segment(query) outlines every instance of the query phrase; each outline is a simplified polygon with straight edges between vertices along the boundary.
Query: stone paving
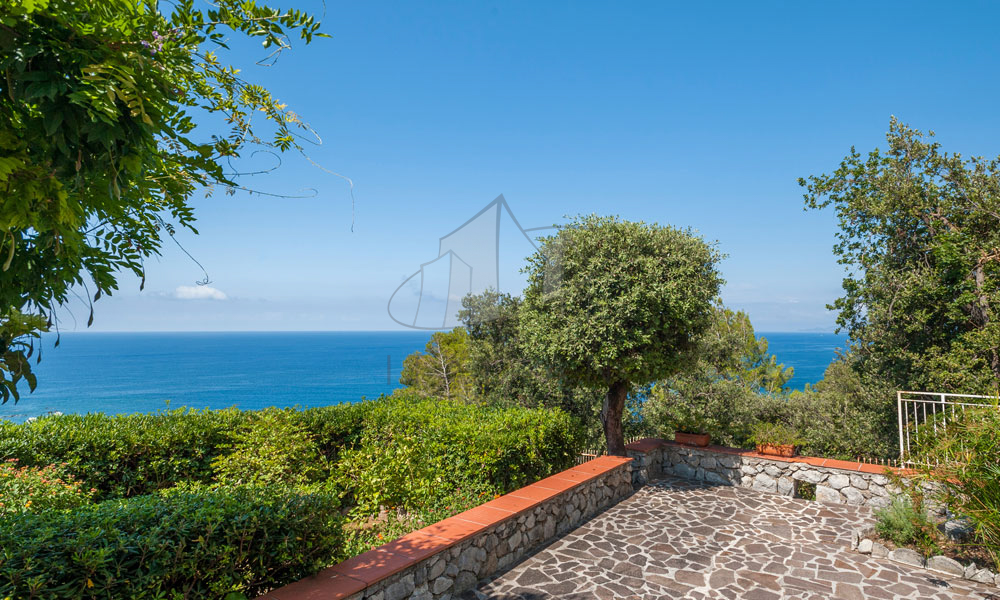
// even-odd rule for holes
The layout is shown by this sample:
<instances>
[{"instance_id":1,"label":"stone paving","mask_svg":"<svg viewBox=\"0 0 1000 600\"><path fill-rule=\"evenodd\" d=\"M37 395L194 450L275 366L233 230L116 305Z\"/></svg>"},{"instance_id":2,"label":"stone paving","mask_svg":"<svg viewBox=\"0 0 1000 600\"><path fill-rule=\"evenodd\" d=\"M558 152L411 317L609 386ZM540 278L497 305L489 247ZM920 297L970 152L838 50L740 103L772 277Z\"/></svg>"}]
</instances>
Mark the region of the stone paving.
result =
<instances>
[{"instance_id":1,"label":"stone paving","mask_svg":"<svg viewBox=\"0 0 1000 600\"><path fill-rule=\"evenodd\" d=\"M821 600L832 599L953 599L1000 600L1000 589L851 552L849 548L852 528L873 521L870 508L841 505L828 505L740 488L668 478L650 483L631 496L516 565L461 596L468 600L525 600L560 599L643 600L660 598L774 600L785 598Z\"/></svg>"}]
</instances>

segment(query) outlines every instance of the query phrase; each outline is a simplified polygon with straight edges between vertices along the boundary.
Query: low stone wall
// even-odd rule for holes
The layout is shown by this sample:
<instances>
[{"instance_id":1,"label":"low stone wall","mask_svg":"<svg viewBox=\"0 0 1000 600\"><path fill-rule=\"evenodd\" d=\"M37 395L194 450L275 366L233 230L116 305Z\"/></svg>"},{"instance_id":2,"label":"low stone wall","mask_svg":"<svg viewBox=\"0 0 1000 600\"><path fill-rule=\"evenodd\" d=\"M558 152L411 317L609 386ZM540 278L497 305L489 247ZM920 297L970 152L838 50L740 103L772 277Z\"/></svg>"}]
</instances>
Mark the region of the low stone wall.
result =
<instances>
[{"instance_id":1,"label":"low stone wall","mask_svg":"<svg viewBox=\"0 0 1000 600\"><path fill-rule=\"evenodd\" d=\"M674 442L658 440L661 450L659 462L663 474L723 485L732 485L794 497L803 483L814 484L816 500L821 502L876 507L886 506L890 501L891 495L899 491L886 476L887 467L839 460L808 457L785 458L762 455L753 451L714 446L703 448L681 445Z\"/></svg>"},{"instance_id":2,"label":"low stone wall","mask_svg":"<svg viewBox=\"0 0 1000 600\"><path fill-rule=\"evenodd\" d=\"M316 575L265 594L258 600L339 600L428 600L449 599L475 587L479 581L513 565L534 550L632 494L634 489L632 459L623 457L600 457L393 541L376 549L324 570Z\"/></svg>"}]
</instances>

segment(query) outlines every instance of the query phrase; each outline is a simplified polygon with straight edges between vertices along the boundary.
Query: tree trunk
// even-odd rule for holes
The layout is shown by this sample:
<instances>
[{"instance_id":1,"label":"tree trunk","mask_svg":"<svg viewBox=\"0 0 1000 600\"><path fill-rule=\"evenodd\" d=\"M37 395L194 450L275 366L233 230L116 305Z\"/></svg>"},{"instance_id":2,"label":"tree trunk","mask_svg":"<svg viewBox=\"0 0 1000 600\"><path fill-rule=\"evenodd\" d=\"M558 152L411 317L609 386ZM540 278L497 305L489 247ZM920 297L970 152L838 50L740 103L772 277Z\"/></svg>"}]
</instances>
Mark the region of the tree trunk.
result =
<instances>
[{"instance_id":1,"label":"tree trunk","mask_svg":"<svg viewBox=\"0 0 1000 600\"><path fill-rule=\"evenodd\" d=\"M606 440L608 455L626 456L623 428L623 413L629 385L623 381L611 383L603 404L601 416Z\"/></svg>"}]
</instances>

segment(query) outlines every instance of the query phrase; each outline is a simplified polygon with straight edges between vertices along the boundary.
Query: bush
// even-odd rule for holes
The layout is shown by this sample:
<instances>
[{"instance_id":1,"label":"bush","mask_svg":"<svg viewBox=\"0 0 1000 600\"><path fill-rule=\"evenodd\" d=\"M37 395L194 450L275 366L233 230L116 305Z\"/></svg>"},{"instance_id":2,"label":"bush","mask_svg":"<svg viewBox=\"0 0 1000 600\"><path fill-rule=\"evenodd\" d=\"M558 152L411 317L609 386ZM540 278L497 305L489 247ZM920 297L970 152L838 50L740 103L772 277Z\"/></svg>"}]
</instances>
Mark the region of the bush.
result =
<instances>
[{"instance_id":1,"label":"bush","mask_svg":"<svg viewBox=\"0 0 1000 600\"><path fill-rule=\"evenodd\" d=\"M25 512L34 512L44 510L74 508L89 503L93 494L92 490L87 489L59 466L52 465L40 468L18 466L17 459L9 459L0 464L0 517Z\"/></svg>"},{"instance_id":2,"label":"bush","mask_svg":"<svg viewBox=\"0 0 1000 600\"><path fill-rule=\"evenodd\" d=\"M256 419L249 421L238 431L233 434L234 443L229 447L230 452L215 459L212 464L217 480L224 484L249 485L274 485L279 484L296 486L319 481L327 471L326 465L312 436L296 417L295 413L282 410L269 409L259 413Z\"/></svg>"},{"instance_id":3,"label":"bush","mask_svg":"<svg viewBox=\"0 0 1000 600\"><path fill-rule=\"evenodd\" d=\"M916 459L936 466L922 469L922 478L938 482L942 491L942 501L955 513L970 518L976 529L976 537L991 553L1000 571L1000 406L975 410L968 410L959 418L949 414L947 425L942 421L928 423L916 438L921 441L917 448Z\"/></svg>"},{"instance_id":4,"label":"bush","mask_svg":"<svg viewBox=\"0 0 1000 600\"><path fill-rule=\"evenodd\" d=\"M329 491L292 493L276 488L224 488L219 487L170 492L106 502L66 511L26 513L0 520L0 598L92 599L103 598L222 598L235 591L250 597L313 573L329 564L341 545L342 535L336 494Z\"/></svg>"},{"instance_id":5,"label":"bush","mask_svg":"<svg viewBox=\"0 0 1000 600\"><path fill-rule=\"evenodd\" d=\"M782 446L785 445L800 446L803 441L797 429L782 423L772 423L762 422L754 426L750 441L759 446L764 445Z\"/></svg>"},{"instance_id":6,"label":"bush","mask_svg":"<svg viewBox=\"0 0 1000 600\"><path fill-rule=\"evenodd\" d=\"M253 414L237 410L201 411L180 409L152 414L136 414L112 416L101 414L47 416L30 423L18 424L0 420L0 459L17 458L23 465L40 466L64 463L67 471L97 490L101 499L148 494L173 485L179 481L211 481L213 460L231 440L230 433Z\"/></svg>"},{"instance_id":7,"label":"bush","mask_svg":"<svg viewBox=\"0 0 1000 600\"><path fill-rule=\"evenodd\" d=\"M295 409L272 409L261 411L177 409L148 414L107 415L101 414L44 416L30 423L18 424L0 419L0 460L15 458L23 465L39 467L64 463L66 471L97 490L98 498L105 499L148 494L184 482L211 483L215 477L215 465L254 429L253 424L260 419L278 419L277 414L285 415L287 425L308 433L320 453L329 460L335 460L341 448L357 443L364 425L364 416L374 401L355 404L342 404L299 411Z\"/></svg>"},{"instance_id":8,"label":"bush","mask_svg":"<svg viewBox=\"0 0 1000 600\"><path fill-rule=\"evenodd\" d=\"M383 505L418 510L446 502L457 489L487 493L502 493L571 466L579 446L578 436L569 416L561 411L510 407L505 408L470 405L462 402L428 399L409 393L398 393L372 404L367 415L366 428L358 446L343 453L336 469L337 482L353 493L353 501L361 512L377 512Z\"/></svg>"},{"instance_id":9,"label":"bush","mask_svg":"<svg viewBox=\"0 0 1000 600\"><path fill-rule=\"evenodd\" d=\"M919 504L915 504L911 499L905 496L900 496L893 499L890 505L876 511L876 532L883 538L891 541L898 546L916 546L926 556L939 552L937 530Z\"/></svg>"}]
</instances>

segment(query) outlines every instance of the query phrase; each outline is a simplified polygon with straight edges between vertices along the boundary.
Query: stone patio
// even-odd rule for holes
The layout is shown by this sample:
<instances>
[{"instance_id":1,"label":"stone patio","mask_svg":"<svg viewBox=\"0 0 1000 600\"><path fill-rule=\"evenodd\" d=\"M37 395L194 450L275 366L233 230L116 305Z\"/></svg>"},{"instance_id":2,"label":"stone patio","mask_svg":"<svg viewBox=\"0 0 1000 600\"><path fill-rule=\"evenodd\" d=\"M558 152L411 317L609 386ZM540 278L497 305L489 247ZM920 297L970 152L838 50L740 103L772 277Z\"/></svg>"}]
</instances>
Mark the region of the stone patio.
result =
<instances>
[{"instance_id":1,"label":"stone patio","mask_svg":"<svg viewBox=\"0 0 1000 600\"><path fill-rule=\"evenodd\" d=\"M824 504L741 488L715 485L668 477L650 483L638 492L535 553L522 562L461 596L466 599L523 600L561 599L580 600L593 598L610 600L671 598L768 600L781 598L812 599L1000 599L998 588L851 552L851 529L874 520L868 507Z\"/></svg>"}]
</instances>

